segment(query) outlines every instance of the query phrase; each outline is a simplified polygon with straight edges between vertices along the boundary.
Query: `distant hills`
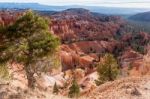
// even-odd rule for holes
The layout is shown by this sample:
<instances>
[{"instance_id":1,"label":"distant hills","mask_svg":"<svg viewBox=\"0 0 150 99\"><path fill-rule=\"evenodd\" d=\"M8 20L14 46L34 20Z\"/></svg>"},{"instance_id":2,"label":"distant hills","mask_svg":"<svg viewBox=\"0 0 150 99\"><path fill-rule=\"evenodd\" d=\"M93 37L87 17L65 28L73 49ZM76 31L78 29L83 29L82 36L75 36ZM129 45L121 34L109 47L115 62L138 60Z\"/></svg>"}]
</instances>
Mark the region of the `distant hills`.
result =
<instances>
[{"instance_id":1,"label":"distant hills","mask_svg":"<svg viewBox=\"0 0 150 99\"><path fill-rule=\"evenodd\" d=\"M89 10L93 12L97 12L105 14L116 14L120 15L133 14L131 15L138 13L146 11L149 11L150 9L136 8L122 8L112 7L108 7L92 6L81 6L77 5L63 6L52 6L44 5L36 3L0 3L0 9L31 9L41 11L60 11L71 8L84 8Z\"/></svg>"},{"instance_id":2,"label":"distant hills","mask_svg":"<svg viewBox=\"0 0 150 99\"><path fill-rule=\"evenodd\" d=\"M129 19L137 21L150 22L150 10L149 12L139 13L130 17Z\"/></svg>"}]
</instances>

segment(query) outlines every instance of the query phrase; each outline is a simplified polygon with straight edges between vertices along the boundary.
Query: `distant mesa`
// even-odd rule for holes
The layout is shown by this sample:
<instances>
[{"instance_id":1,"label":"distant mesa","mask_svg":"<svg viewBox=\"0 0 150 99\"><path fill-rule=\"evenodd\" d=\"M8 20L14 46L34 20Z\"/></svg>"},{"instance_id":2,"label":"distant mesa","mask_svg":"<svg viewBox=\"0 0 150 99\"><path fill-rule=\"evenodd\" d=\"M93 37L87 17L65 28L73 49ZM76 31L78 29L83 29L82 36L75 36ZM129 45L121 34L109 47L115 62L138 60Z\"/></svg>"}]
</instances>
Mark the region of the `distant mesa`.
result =
<instances>
[{"instance_id":1,"label":"distant mesa","mask_svg":"<svg viewBox=\"0 0 150 99\"><path fill-rule=\"evenodd\" d=\"M66 12L72 12L81 14L84 13L90 13L90 11L86 9L82 8L71 8L63 11Z\"/></svg>"}]
</instances>

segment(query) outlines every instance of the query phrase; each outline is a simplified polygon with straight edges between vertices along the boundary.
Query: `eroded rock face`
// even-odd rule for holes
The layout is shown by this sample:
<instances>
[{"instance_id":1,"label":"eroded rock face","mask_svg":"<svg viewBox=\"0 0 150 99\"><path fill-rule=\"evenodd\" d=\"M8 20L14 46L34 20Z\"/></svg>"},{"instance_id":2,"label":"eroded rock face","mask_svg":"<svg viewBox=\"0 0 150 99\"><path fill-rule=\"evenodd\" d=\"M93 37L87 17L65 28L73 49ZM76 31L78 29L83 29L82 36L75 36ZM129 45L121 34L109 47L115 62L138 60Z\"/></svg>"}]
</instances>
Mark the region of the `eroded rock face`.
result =
<instances>
[{"instance_id":1,"label":"eroded rock face","mask_svg":"<svg viewBox=\"0 0 150 99\"><path fill-rule=\"evenodd\" d=\"M16 19L24 13L21 11L17 11L13 10L15 11L11 10L0 10L0 25L7 25L12 23L15 22Z\"/></svg>"},{"instance_id":2,"label":"eroded rock face","mask_svg":"<svg viewBox=\"0 0 150 99\"><path fill-rule=\"evenodd\" d=\"M81 67L85 69L90 68L94 65L93 60L99 60L98 58L98 54L105 52L113 52L118 44L116 40L113 39L113 38L116 34L117 31L124 22L120 17L114 16L108 16L100 14L96 14L91 12L87 10L81 9L67 9L69 10L62 11L62 12L51 15L52 23L51 30L52 28L53 33L59 36L63 44L61 47L62 51L62 61L64 69L64 70L69 69L75 67ZM91 57L91 54L95 54L93 55ZM92 57L95 56L97 57Z\"/></svg>"},{"instance_id":3,"label":"eroded rock face","mask_svg":"<svg viewBox=\"0 0 150 99\"><path fill-rule=\"evenodd\" d=\"M108 52L113 52L114 49L115 51L115 47L119 45L118 44L116 41L82 41L80 42L76 42L69 44L63 44L61 47L61 48L63 51L61 53L62 63L64 64L61 64L65 67L64 70L67 69L73 68L74 67L78 67L86 69L86 68L90 68L92 69L93 64L94 66L94 61L99 59L98 55L101 53Z\"/></svg>"},{"instance_id":4,"label":"eroded rock face","mask_svg":"<svg viewBox=\"0 0 150 99\"><path fill-rule=\"evenodd\" d=\"M87 10L83 11L85 10L78 11L78 9L73 9L75 10L66 10L62 12L58 13L55 14L51 16L52 20L52 27L51 27L55 34L57 34L61 39L63 43L68 43L78 41L85 41L96 40L107 39L113 36L119 28L122 23L123 23L121 19L121 18L113 16L99 15L95 15Z\"/></svg>"}]
</instances>

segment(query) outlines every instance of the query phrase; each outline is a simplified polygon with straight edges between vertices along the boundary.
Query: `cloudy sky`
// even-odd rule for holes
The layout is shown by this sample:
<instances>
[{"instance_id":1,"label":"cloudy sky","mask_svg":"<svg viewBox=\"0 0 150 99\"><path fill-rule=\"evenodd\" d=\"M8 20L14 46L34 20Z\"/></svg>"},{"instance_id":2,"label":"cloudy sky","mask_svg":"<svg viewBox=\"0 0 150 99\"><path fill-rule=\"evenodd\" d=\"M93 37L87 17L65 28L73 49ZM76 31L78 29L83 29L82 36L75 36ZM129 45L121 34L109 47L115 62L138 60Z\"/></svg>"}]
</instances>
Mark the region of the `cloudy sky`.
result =
<instances>
[{"instance_id":1,"label":"cloudy sky","mask_svg":"<svg viewBox=\"0 0 150 99\"><path fill-rule=\"evenodd\" d=\"M0 0L0 2L14 2L19 3L23 2L28 3L28 2L37 3L48 5L83 5L98 6L104 6L111 7L109 6L114 7L124 7L133 8L131 7L138 8L150 8L150 0Z\"/></svg>"}]
</instances>

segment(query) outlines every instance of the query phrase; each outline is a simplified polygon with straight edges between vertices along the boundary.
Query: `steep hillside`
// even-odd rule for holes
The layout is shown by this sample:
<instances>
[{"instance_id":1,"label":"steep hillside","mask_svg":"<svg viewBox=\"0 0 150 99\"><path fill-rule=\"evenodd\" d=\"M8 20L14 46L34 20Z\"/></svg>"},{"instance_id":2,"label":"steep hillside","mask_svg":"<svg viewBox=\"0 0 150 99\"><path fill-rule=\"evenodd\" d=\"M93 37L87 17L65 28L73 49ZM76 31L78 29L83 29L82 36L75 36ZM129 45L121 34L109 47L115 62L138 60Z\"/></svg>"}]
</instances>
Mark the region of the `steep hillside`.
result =
<instances>
[{"instance_id":1,"label":"steep hillside","mask_svg":"<svg viewBox=\"0 0 150 99\"><path fill-rule=\"evenodd\" d=\"M90 97L86 99L113 99L111 98L116 99L149 99L150 95L150 78L149 78L150 76L146 76L144 77L133 77L117 80L113 82L109 82L102 85L94 90L90 93L88 93L86 97Z\"/></svg>"},{"instance_id":2,"label":"steep hillside","mask_svg":"<svg viewBox=\"0 0 150 99\"><path fill-rule=\"evenodd\" d=\"M131 16L130 19L138 21L141 21L150 22L150 12L143 12L145 13L141 13Z\"/></svg>"},{"instance_id":3,"label":"steep hillside","mask_svg":"<svg viewBox=\"0 0 150 99\"><path fill-rule=\"evenodd\" d=\"M90 97L87 99L113 99L111 98L120 99L149 99L150 95L150 74L150 51L148 51L148 54L143 56L143 59L140 60L135 62L133 69L128 73L132 74L132 76L123 78L120 78L114 81L105 83L95 89L88 92L84 95L82 96L86 97ZM142 64L137 67L135 66L139 64ZM129 60L132 61L132 59ZM148 75L145 75L146 74ZM144 75L146 76L143 76Z\"/></svg>"}]
</instances>

